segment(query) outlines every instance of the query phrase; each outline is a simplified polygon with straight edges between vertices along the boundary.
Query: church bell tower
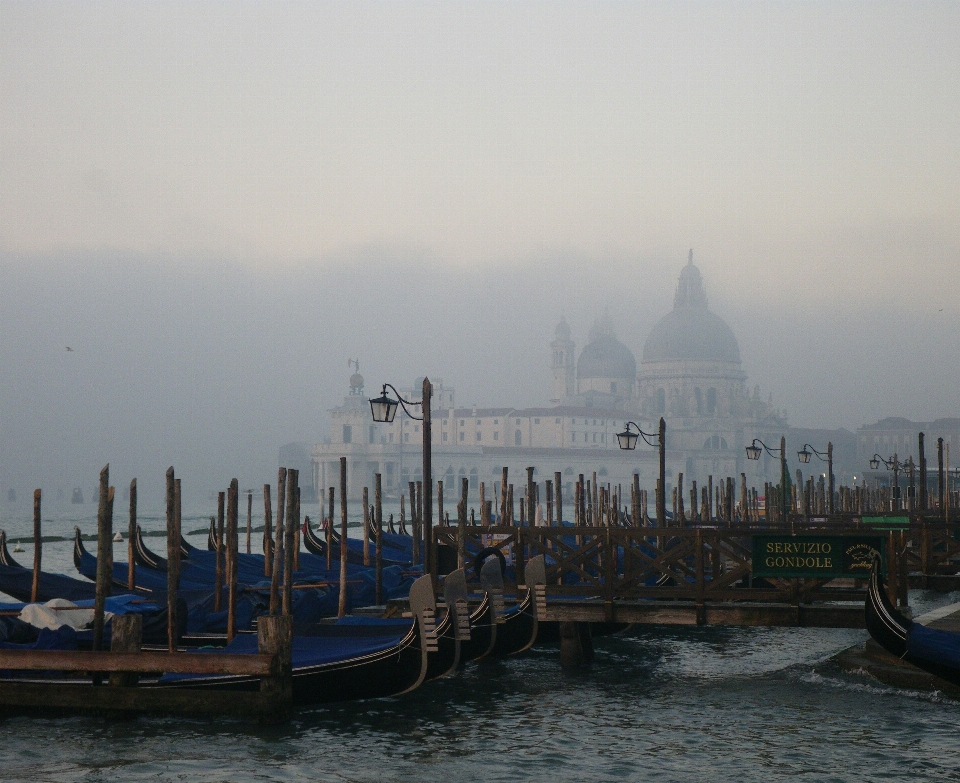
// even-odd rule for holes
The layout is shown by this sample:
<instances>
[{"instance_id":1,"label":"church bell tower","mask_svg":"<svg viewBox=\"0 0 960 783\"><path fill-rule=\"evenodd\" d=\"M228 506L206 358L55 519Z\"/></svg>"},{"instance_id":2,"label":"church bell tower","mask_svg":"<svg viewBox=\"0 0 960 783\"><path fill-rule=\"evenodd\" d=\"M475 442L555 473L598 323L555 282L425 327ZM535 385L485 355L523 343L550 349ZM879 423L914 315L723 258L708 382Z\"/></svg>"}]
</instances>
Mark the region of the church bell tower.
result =
<instances>
[{"instance_id":1,"label":"church bell tower","mask_svg":"<svg viewBox=\"0 0 960 783\"><path fill-rule=\"evenodd\" d=\"M575 344L571 338L571 329L562 315L561 319L555 330L555 339L551 342L552 362L552 404L558 404L575 395L575 361L574 356Z\"/></svg>"}]
</instances>

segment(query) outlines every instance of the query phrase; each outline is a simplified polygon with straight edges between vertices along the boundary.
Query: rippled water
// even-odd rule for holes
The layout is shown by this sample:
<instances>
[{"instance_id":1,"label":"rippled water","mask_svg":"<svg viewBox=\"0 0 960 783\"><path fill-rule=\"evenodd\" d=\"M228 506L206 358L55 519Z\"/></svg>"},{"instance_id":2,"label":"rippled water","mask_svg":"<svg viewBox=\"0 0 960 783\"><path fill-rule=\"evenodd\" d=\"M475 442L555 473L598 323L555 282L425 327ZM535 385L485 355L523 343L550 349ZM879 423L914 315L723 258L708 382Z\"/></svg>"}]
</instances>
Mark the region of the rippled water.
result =
<instances>
[{"instance_id":1,"label":"rippled water","mask_svg":"<svg viewBox=\"0 0 960 783\"><path fill-rule=\"evenodd\" d=\"M523 658L469 665L464 672L426 685L405 697L302 710L284 727L263 727L247 721L143 717L125 722L93 717L37 717L20 714L0 716L0 779L15 781L401 781L631 781L766 781L775 780L824 781L957 780L960 775L960 703L936 694L891 688L862 675L841 673L829 660L834 653L865 640L864 632L815 629L637 627L620 636L597 639L594 666L576 674L561 673L557 647L537 648ZM958 597L911 593L911 601L920 609ZM51 543L44 548L45 559L68 563L68 545Z\"/></svg>"},{"instance_id":2,"label":"rippled water","mask_svg":"<svg viewBox=\"0 0 960 783\"><path fill-rule=\"evenodd\" d=\"M885 687L865 676L843 674L824 659L863 638L862 632L795 629L634 629L623 636L596 640L596 659L592 669L572 675L561 674L557 648L534 649L526 658L470 666L460 674L428 684L405 697L302 710L288 726L269 728L245 721L142 717L128 722L89 717L41 718L15 715L0 719L1 777L5 780L44 781L156 780L235 781L549 780L553 781L708 780L767 781L777 779L829 781L956 780L960 761L960 704L939 695Z\"/></svg>"}]
</instances>

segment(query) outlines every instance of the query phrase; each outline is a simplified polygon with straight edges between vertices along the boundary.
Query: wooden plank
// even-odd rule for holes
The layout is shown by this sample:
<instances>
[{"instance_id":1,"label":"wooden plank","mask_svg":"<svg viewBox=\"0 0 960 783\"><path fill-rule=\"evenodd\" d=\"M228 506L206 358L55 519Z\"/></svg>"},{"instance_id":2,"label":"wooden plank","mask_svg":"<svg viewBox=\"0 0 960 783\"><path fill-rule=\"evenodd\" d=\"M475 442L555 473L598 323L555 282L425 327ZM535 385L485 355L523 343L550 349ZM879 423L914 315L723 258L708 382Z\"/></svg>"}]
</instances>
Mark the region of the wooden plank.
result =
<instances>
[{"instance_id":1,"label":"wooden plank","mask_svg":"<svg viewBox=\"0 0 960 783\"><path fill-rule=\"evenodd\" d=\"M38 670L106 672L229 674L241 676L267 676L273 673L273 655L226 653L144 652L137 653L119 652L36 650L0 650L0 670Z\"/></svg>"},{"instance_id":2,"label":"wooden plank","mask_svg":"<svg viewBox=\"0 0 960 783\"><path fill-rule=\"evenodd\" d=\"M49 684L6 681L0 681L0 704L7 706L74 709L98 711L136 711L169 712L185 714L216 714L238 716L274 714L279 695L255 691L218 691L176 687L100 687L71 683L61 683L52 688Z\"/></svg>"},{"instance_id":3,"label":"wooden plank","mask_svg":"<svg viewBox=\"0 0 960 783\"><path fill-rule=\"evenodd\" d=\"M798 616L797 606L786 603L772 604L707 604L700 606L700 619L708 625L718 625L754 627L758 626L864 628L863 606L801 605ZM600 601L581 601L561 603L556 601L548 601L545 621L574 622L613 622L664 625L697 625L699 608L695 602L614 602L611 608Z\"/></svg>"}]
</instances>

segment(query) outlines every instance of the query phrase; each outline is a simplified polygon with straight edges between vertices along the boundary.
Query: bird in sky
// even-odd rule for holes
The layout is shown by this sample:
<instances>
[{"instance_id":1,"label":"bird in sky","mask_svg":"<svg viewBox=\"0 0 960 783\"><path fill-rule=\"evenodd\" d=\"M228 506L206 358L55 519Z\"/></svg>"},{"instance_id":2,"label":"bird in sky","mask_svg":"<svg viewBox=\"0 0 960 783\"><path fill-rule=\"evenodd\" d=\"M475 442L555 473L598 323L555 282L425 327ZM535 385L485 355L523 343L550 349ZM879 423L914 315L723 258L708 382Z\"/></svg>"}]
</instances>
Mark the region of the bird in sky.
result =
<instances>
[{"instance_id":1,"label":"bird in sky","mask_svg":"<svg viewBox=\"0 0 960 783\"><path fill-rule=\"evenodd\" d=\"M71 352L73 352L73 349L71 347L67 346L66 349L66 351Z\"/></svg>"}]
</instances>

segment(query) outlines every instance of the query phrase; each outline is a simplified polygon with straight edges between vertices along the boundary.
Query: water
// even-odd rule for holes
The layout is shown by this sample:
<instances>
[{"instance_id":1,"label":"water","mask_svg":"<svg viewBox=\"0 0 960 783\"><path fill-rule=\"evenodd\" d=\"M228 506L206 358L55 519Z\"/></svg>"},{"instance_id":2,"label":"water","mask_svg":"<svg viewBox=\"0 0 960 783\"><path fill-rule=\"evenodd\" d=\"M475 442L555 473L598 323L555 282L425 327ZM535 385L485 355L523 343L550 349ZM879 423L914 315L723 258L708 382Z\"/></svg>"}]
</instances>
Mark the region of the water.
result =
<instances>
[{"instance_id":1,"label":"water","mask_svg":"<svg viewBox=\"0 0 960 783\"><path fill-rule=\"evenodd\" d=\"M469 665L464 672L424 686L408 696L300 710L286 727L269 727L230 718L200 719L141 717L127 722L87 716L41 717L17 714L0 715L0 779L7 781L295 781L552 781L838 781L957 780L960 767L960 704L942 695L883 686L865 675L841 673L828 659L841 650L864 641L865 632L850 630L752 628L635 628L621 636L595 639L596 659L589 671L562 674L557 647L536 648L523 658ZM44 544L44 563L62 562L70 574L69 542ZM917 612L960 598L913 591L910 599ZM125 558L125 545L117 545L118 560Z\"/></svg>"}]
</instances>

